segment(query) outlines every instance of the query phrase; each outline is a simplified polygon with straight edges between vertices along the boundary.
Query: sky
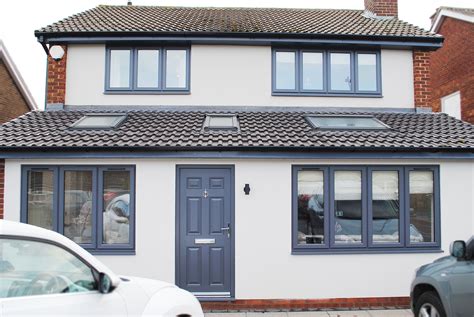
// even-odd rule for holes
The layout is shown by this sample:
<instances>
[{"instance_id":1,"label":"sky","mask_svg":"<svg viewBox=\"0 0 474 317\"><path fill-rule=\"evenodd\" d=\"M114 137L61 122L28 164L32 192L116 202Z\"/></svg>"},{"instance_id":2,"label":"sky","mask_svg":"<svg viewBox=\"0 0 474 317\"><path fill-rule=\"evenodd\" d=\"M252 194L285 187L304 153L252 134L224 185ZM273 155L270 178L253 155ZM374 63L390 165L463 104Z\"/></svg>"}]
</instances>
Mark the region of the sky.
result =
<instances>
[{"instance_id":1,"label":"sky","mask_svg":"<svg viewBox=\"0 0 474 317\"><path fill-rule=\"evenodd\" d=\"M34 36L34 30L57 21L73 14L78 13L101 4L125 5L128 0L2 0L0 14L0 36L22 76L28 86L40 109L44 108L46 70L46 54ZM364 0L133 0L134 5L196 6L227 7L277 7L363 9ZM403 20L426 29L430 28L430 17L439 6L474 7L472 0L399 0L399 18Z\"/></svg>"}]
</instances>

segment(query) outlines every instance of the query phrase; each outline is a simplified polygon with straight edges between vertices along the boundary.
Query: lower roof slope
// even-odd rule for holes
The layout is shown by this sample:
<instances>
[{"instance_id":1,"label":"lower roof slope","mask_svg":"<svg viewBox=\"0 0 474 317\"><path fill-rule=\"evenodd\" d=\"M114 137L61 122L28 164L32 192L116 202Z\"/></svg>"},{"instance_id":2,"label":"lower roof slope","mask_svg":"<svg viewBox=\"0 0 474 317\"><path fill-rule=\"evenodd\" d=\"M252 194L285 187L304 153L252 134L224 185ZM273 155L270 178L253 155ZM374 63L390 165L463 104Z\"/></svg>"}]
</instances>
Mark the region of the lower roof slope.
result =
<instances>
[{"instance_id":1,"label":"lower roof slope","mask_svg":"<svg viewBox=\"0 0 474 317\"><path fill-rule=\"evenodd\" d=\"M276 151L301 150L305 151L332 150L348 150L363 151L367 150L436 151L461 151L474 152L474 126L441 113L354 112L346 111L222 111L218 113L232 113L238 116L240 127L239 132L223 131L203 131L202 126L207 114L217 112L207 111L137 110L126 111L127 118L118 128L107 130L80 130L69 127L86 114L95 111L60 110L60 111L31 112L5 124L0 127L0 151L63 150L83 149L94 150L151 150L155 151L178 150L271 150ZM390 130L365 130L361 131L351 130L328 131L315 129L306 121L306 116L318 114L357 115L372 115L390 127ZM115 109L106 113L125 113Z\"/></svg>"}]
</instances>

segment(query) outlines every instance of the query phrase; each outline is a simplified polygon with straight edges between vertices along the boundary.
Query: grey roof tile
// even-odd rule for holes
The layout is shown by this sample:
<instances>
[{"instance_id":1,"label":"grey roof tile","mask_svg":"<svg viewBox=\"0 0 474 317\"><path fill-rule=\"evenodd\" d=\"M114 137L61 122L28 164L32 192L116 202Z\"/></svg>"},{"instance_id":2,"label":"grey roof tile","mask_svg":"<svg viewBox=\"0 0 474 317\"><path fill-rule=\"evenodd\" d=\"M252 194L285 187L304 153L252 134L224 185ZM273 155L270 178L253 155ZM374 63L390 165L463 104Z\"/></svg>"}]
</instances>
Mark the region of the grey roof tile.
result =
<instances>
[{"instance_id":1,"label":"grey roof tile","mask_svg":"<svg viewBox=\"0 0 474 317\"><path fill-rule=\"evenodd\" d=\"M366 16L363 10L322 9L259 8L183 7L149 6L120 6L102 5L74 15L42 28L36 31L37 35L46 34L51 37L56 34L101 33L128 33L132 35L138 35L158 33L171 34L185 33L189 34L212 33L216 35L234 33L254 33L268 34L277 33L303 35L331 35L405 37L416 37L435 38L440 36L395 18L389 19L374 18Z\"/></svg>"},{"instance_id":2,"label":"grey roof tile","mask_svg":"<svg viewBox=\"0 0 474 317\"><path fill-rule=\"evenodd\" d=\"M358 112L280 111L231 111L238 116L240 123L240 132L204 132L202 127L207 111L181 111L145 110L127 111L127 118L118 128L111 130L75 130L70 128L71 124L90 111L68 111L31 112L5 124L0 127L0 149L6 150L10 149L55 148L71 149L85 147L99 150L105 148L117 148L167 150L182 148L196 148L209 149L217 147L222 150L238 148L242 150L251 149L283 149L300 148L312 150L338 148L355 148L360 150L379 149L467 150L474 152L474 126L440 113L402 113L389 112L364 113ZM313 129L306 120L305 115L322 114L370 114L391 127L393 129L384 131L372 130L353 131L345 130L323 130Z\"/></svg>"}]
</instances>

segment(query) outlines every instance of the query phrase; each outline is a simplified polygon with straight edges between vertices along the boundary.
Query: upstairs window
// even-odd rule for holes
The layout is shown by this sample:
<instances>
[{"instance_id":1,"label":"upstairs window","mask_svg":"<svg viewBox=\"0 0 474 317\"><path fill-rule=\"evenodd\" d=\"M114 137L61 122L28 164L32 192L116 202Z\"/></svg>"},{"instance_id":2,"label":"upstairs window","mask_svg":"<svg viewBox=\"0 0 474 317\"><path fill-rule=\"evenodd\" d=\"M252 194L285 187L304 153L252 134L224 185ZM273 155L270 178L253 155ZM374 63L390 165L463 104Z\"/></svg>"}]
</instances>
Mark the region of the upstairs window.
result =
<instances>
[{"instance_id":1,"label":"upstairs window","mask_svg":"<svg viewBox=\"0 0 474 317\"><path fill-rule=\"evenodd\" d=\"M129 92L138 93L172 93L189 92L189 64L189 48L164 48L108 48L106 58L106 84L105 91L111 93Z\"/></svg>"},{"instance_id":2,"label":"upstairs window","mask_svg":"<svg viewBox=\"0 0 474 317\"><path fill-rule=\"evenodd\" d=\"M348 95L381 96L381 79L380 52L358 51L342 51L295 49L273 49L273 95L320 95L333 96Z\"/></svg>"}]
</instances>

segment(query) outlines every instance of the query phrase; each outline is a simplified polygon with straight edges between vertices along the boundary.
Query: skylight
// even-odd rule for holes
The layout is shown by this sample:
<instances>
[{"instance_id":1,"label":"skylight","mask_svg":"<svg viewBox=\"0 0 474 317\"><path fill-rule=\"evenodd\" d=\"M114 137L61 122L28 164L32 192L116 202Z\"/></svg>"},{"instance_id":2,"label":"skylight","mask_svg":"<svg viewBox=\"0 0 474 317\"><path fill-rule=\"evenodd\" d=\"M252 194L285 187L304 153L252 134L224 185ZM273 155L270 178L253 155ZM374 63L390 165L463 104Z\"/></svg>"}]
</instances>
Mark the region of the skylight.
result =
<instances>
[{"instance_id":1,"label":"skylight","mask_svg":"<svg viewBox=\"0 0 474 317\"><path fill-rule=\"evenodd\" d=\"M239 126L237 117L236 115L228 114L213 114L211 115L207 115L205 120L204 123L203 128L206 130L238 130Z\"/></svg>"},{"instance_id":2,"label":"skylight","mask_svg":"<svg viewBox=\"0 0 474 317\"><path fill-rule=\"evenodd\" d=\"M340 130L383 130L391 128L372 116L344 115L320 115L318 116L308 116L307 118L313 127L321 129Z\"/></svg>"},{"instance_id":3,"label":"skylight","mask_svg":"<svg viewBox=\"0 0 474 317\"><path fill-rule=\"evenodd\" d=\"M116 127L126 119L126 114L87 114L81 118L71 125L72 128L79 129L111 129Z\"/></svg>"}]
</instances>

